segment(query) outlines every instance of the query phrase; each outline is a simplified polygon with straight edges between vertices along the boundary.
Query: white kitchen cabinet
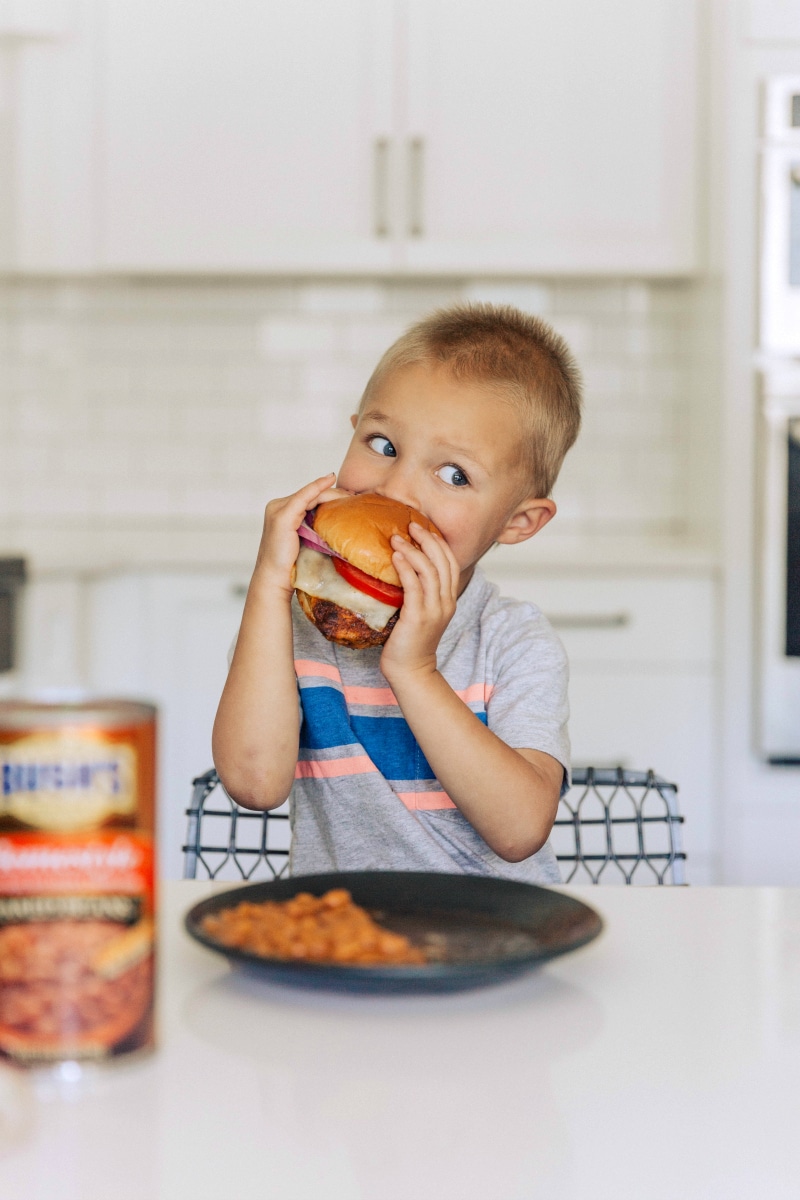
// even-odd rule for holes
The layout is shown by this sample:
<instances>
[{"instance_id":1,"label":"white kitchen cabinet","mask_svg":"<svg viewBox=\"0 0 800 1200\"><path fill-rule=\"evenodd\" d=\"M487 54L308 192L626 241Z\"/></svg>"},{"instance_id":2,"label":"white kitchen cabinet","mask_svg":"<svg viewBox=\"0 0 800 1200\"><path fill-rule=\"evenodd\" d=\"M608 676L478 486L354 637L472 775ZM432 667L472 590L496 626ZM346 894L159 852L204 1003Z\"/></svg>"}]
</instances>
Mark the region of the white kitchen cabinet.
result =
<instances>
[{"instance_id":1,"label":"white kitchen cabinet","mask_svg":"<svg viewBox=\"0 0 800 1200\"><path fill-rule=\"evenodd\" d=\"M97 216L96 129L98 114L94 0L7 0L0 8L0 270L51 273L81 271L96 267Z\"/></svg>"},{"instance_id":2,"label":"white kitchen cabinet","mask_svg":"<svg viewBox=\"0 0 800 1200\"><path fill-rule=\"evenodd\" d=\"M167 572L132 571L97 576L87 584L87 625L89 633L87 684L92 692L152 700L158 707L159 855L162 872L168 877L180 878L183 870L182 846L186 833L185 810L190 799L191 779L211 767L211 733L215 712L227 672L227 654L239 625L248 576L246 572L188 570Z\"/></svg>"},{"instance_id":3,"label":"white kitchen cabinet","mask_svg":"<svg viewBox=\"0 0 800 1200\"><path fill-rule=\"evenodd\" d=\"M720 853L720 819L717 780L718 761L717 650L716 588L712 575L646 576L635 574L558 574L543 572L536 577L495 574L503 593L533 602L547 614L565 646L570 662L570 732L574 766L623 766L637 770L651 769L679 785L678 804L685 818L684 837L690 883L713 882Z\"/></svg>"},{"instance_id":4,"label":"white kitchen cabinet","mask_svg":"<svg viewBox=\"0 0 800 1200\"><path fill-rule=\"evenodd\" d=\"M697 18L702 0L612 0L495 0L310 0L225 3L221 0L140 0L135 4L98 0L103 15L100 150L98 157L99 266L112 270L179 271L590 273L681 274L696 267Z\"/></svg>"},{"instance_id":5,"label":"white kitchen cabinet","mask_svg":"<svg viewBox=\"0 0 800 1200\"><path fill-rule=\"evenodd\" d=\"M383 221L385 155L391 120L391 6L384 0L236 0L140 0L120 3L104 2L102 149L99 183L103 216L100 256L104 268L169 271L384 271L392 265L392 242L375 226Z\"/></svg>"},{"instance_id":6,"label":"white kitchen cabinet","mask_svg":"<svg viewBox=\"0 0 800 1200\"><path fill-rule=\"evenodd\" d=\"M695 267L698 0L618 0L600 4L587 0L496 0L492 3L409 0L407 140L411 171L409 190L416 206L406 245L406 267L415 270L473 269L497 272L682 273Z\"/></svg>"}]
</instances>

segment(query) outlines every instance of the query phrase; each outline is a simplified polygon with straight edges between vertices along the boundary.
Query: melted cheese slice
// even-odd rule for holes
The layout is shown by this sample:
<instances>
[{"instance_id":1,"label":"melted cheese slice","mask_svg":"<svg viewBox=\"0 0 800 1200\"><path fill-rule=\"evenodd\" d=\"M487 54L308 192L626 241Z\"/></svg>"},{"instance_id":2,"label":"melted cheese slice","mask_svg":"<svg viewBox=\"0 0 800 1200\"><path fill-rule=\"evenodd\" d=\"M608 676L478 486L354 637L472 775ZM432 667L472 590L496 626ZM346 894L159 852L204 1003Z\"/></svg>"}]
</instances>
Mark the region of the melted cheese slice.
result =
<instances>
[{"instance_id":1,"label":"melted cheese slice","mask_svg":"<svg viewBox=\"0 0 800 1200\"><path fill-rule=\"evenodd\" d=\"M383 629L397 609L367 595L346 582L336 571L331 557L302 545L294 568L296 572L294 586L309 595L330 601L359 615L372 629L379 631Z\"/></svg>"}]
</instances>

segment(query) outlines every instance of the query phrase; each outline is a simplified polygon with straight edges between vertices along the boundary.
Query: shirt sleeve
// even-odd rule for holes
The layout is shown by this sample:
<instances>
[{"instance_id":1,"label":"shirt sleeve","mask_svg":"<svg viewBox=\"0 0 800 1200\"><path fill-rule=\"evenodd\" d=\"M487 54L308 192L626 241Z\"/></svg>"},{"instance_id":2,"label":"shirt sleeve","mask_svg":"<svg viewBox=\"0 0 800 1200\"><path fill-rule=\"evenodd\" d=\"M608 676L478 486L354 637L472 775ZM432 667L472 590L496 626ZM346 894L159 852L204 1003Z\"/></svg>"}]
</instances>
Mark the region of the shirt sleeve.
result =
<instances>
[{"instance_id":1,"label":"shirt sleeve","mask_svg":"<svg viewBox=\"0 0 800 1200\"><path fill-rule=\"evenodd\" d=\"M565 773L562 793L569 788L570 748L568 729L568 662L563 646L547 620L535 606L513 601L504 611L495 636L494 671L491 694L487 704L488 727L512 748L540 750L549 754L562 764Z\"/></svg>"}]
</instances>

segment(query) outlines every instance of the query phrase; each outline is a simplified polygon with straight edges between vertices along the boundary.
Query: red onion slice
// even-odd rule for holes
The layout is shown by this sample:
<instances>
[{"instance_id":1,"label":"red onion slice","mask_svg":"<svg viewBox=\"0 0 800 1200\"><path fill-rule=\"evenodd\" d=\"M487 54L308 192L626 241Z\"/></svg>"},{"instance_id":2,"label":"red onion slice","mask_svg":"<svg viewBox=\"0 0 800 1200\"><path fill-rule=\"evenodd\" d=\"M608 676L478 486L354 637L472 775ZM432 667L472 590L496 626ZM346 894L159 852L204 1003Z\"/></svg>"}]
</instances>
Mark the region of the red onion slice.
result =
<instances>
[{"instance_id":1,"label":"red onion slice","mask_svg":"<svg viewBox=\"0 0 800 1200\"><path fill-rule=\"evenodd\" d=\"M334 553L324 540L304 521L297 531L300 539L304 544L311 548L332 557Z\"/></svg>"}]
</instances>

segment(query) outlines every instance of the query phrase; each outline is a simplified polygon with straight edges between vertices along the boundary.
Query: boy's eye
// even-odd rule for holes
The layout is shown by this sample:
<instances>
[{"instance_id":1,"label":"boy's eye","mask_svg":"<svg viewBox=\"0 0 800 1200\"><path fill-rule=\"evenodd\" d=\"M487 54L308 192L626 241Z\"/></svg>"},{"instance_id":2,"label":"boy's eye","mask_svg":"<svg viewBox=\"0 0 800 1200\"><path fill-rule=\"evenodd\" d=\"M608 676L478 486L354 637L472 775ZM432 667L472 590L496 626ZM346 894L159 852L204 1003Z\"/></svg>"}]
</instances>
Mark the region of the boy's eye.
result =
<instances>
[{"instance_id":1,"label":"boy's eye","mask_svg":"<svg viewBox=\"0 0 800 1200\"><path fill-rule=\"evenodd\" d=\"M373 435L367 439L368 445L377 453L389 457L396 457L396 451L392 443L386 438L380 435Z\"/></svg>"},{"instance_id":2,"label":"boy's eye","mask_svg":"<svg viewBox=\"0 0 800 1200\"><path fill-rule=\"evenodd\" d=\"M445 482L453 486L460 487L469 486L469 480L465 473L457 466L453 464L447 464L439 469L437 473Z\"/></svg>"}]
</instances>

